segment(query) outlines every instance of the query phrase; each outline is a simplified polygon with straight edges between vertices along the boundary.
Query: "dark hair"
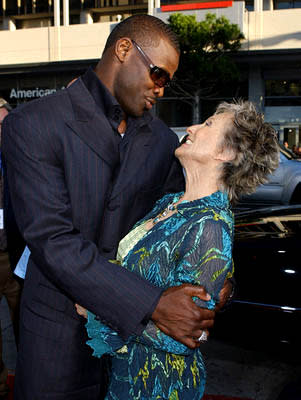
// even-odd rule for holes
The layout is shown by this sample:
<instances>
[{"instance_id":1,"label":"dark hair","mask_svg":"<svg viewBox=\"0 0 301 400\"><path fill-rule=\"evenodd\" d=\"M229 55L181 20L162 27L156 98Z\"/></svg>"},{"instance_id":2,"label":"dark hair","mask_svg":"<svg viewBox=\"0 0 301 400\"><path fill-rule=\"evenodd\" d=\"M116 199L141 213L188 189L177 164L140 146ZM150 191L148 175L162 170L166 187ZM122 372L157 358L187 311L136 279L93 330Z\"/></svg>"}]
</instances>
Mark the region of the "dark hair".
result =
<instances>
[{"instance_id":1,"label":"dark hair","mask_svg":"<svg viewBox=\"0 0 301 400\"><path fill-rule=\"evenodd\" d=\"M161 38L163 37L168 39L170 43L179 54L180 52L180 45L177 36L167 24L162 21L162 20L147 14L139 14L127 18L115 26L108 38L104 50L105 51L116 43L116 41L123 37L127 37L136 41L140 45L144 47L157 47Z\"/></svg>"},{"instance_id":2,"label":"dark hair","mask_svg":"<svg viewBox=\"0 0 301 400\"><path fill-rule=\"evenodd\" d=\"M228 113L233 114L233 120L226 128L225 136L221 147L225 149L233 150L235 157L233 160L224 163L222 167L221 181L224 189L227 193L231 202L235 203L241 194L249 194L255 191L257 186L267 181L267 176L273 172L278 167L279 159L279 149L276 131L269 123L265 123L263 119L263 115L257 112L254 104L250 102L238 101L234 103L229 103L223 102L218 106L215 114Z\"/></svg>"},{"instance_id":3,"label":"dark hair","mask_svg":"<svg viewBox=\"0 0 301 400\"><path fill-rule=\"evenodd\" d=\"M3 108L5 108L9 113L12 109L12 108L8 102L3 98L0 97L0 109Z\"/></svg>"}]
</instances>

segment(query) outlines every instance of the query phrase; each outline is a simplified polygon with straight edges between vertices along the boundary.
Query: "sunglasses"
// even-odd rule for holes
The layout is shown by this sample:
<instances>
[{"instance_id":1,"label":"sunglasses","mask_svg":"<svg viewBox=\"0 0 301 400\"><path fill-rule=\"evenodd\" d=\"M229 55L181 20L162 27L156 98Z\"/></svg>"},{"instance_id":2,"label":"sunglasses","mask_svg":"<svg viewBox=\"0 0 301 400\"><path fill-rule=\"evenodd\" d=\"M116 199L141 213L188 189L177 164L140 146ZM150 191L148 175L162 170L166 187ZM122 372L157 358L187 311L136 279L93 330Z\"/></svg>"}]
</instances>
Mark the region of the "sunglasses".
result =
<instances>
[{"instance_id":1,"label":"sunglasses","mask_svg":"<svg viewBox=\"0 0 301 400\"><path fill-rule=\"evenodd\" d=\"M154 65L150 59L136 42L133 39L131 40L133 44L138 51L143 60L149 69L150 71L150 76L155 85L161 88L165 88L169 86L171 81L170 76L165 70L159 67Z\"/></svg>"}]
</instances>

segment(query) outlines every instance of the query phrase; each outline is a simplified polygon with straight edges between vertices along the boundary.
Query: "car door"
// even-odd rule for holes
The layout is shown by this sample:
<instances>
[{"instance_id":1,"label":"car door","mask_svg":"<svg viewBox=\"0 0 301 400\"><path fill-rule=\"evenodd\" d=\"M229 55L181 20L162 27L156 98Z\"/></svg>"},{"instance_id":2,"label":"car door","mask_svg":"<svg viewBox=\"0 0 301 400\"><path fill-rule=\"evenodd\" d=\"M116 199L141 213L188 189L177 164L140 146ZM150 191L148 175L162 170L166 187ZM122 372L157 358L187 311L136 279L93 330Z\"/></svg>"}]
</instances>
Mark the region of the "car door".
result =
<instances>
[{"instance_id":1,"label":"car door","mask_svg":"<svg viewBox=\"0 0 301 400\"><path fill-rule=\"evenodd\" d=\"M254 194L254 200L260 202L277 203L278 205L281 201L283 189L285 184L284 180L285 170L285 164L287 161L286 157L280 152L279 165L275 172L268 177L268 181L266 184L260 185Z\"/></svg>"}]
</instances>

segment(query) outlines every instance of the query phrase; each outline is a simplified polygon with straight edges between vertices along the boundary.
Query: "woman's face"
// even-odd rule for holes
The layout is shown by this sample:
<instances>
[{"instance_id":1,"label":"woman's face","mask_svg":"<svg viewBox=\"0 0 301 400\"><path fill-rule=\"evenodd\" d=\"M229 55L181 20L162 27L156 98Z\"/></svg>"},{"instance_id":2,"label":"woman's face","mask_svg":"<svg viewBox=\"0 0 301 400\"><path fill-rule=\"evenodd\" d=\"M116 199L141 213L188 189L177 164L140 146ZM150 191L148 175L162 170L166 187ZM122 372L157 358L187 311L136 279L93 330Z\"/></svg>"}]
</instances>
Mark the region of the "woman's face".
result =
<instances>
[{"instance_id":1,"label":"woman's face","mask_svg":"<svg viewBox=\"0 0 301 400\"><path fill-rule=\"evenodd\" d=\"M202 124L190 126L187 130L188 135L186 138L186 142L181 145L176 151L176 156L182 161L188 160L200 162L201 164L213 162L220 160L225 161L222 157L221 145L223 141L226 130L233 121L233 114L229 113L224 113L211 116Z\"/></svg>"}]
</instances>

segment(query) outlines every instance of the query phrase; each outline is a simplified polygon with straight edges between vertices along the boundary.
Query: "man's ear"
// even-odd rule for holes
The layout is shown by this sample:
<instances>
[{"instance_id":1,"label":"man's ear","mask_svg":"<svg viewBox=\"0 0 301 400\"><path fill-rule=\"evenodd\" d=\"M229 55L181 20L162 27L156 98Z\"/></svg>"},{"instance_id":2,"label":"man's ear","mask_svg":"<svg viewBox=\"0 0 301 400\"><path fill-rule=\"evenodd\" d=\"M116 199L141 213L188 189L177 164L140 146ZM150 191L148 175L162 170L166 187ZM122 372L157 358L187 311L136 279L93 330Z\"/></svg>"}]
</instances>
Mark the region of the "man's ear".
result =
<instances>
[{"instance_id":1,"label":"man's ear","mask_svg":"<svg viewBox=\"0 0 301 400\"><path fill-rule=\"evenodd\" d=\"M119 60L120 62L124 62L129 52L133 46L130 39L128 38L121 38L115 42L115 54Z\"/></svg>"}]
</instances>

